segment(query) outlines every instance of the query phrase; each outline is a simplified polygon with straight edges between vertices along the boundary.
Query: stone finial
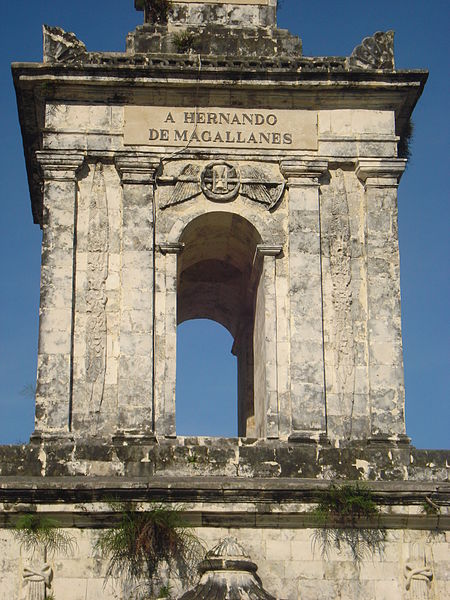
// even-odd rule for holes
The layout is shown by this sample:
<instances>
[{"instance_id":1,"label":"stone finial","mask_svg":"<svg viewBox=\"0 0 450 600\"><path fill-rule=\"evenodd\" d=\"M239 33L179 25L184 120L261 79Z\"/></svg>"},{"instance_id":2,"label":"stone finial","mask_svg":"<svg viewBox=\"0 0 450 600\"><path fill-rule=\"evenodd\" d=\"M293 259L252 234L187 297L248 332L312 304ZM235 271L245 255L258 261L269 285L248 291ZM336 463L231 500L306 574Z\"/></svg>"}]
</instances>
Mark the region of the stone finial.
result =
<instances>
[{"instance_id":1,"label":"stone finial","mask_svg":"<svg viewBox=\"0 0 450 600\"><path fill-rule=\"evenodd\" d=\"M64 31L62 28L43 25L43 57L44 63L53 62L62 62L71 63L83 60L87 56L86 45L78 39L74 33Z\"/></svg>"},{"instance_id":2,"label":"stone finial","mask_svg":"<svg viewBox=\"0 0 450 600\"><path fill-rule=\"evenodd\" d=\"M251 561L245 551L235 538L227 537L208 552L205 559L199 564L200 581L196 587L183 595L179 600L225 600L229 598L247 598L251 600L275 600L275 598L263 589L261 582L257 576L257 565Z\"/></svg>"},{"instance_id":3,"label":"stone finial","mask_svg":"<svg viewBox=\"0 0 450 600\"><path fill-rule=\"evenodd\" d=\"M229 557L250 558L245 552L242 546L238 543L236 538L232 537L227 537L220 542L207 553L207 558L231 558Z\"/></svg>"},{"instance_id":4,"label":"stone finial","mask_svg":"<svg viewBox=\"0 0 450 600\"><path fill-rule=\"evenodd\" d=\"M366 69L379 69L392 70L395 68L394 61L394 31L391 30L387 32L377 32L371 37L366 37L353 51L349 59L350 66Z\"/></svg>"}]
</instances>

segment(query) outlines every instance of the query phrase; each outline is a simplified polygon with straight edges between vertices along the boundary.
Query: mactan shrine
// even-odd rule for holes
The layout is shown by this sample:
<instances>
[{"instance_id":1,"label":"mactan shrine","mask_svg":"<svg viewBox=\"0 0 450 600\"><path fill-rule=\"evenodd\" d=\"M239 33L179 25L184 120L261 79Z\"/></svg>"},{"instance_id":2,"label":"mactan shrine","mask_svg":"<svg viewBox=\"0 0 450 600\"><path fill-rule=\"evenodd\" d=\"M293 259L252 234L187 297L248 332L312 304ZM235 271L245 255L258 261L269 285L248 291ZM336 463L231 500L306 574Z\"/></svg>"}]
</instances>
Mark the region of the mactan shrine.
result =
<instances>
[{"instance_id":1,"label":"mactan shrine","mask_svg":"<svg viewBox=\"0 0 450 600\"><path fill-rule=\"evenodd\" d=\"M415 449L406 433L397 219L397 189L405 169L411 114L425 87L427 71L396 69L393 32L361 32L361 42L348 57L304 57L300 38L276 26L277 0L134 0L145 21L127 36L125 52L90 52L75 34L45 24L42 62L12 64L34 222L43 232L35 429L28 445L0 447L0 600L149 600L165 593L175 600L442 600L449 597L449 452ZM177 325L198 318L215 320L231 333L237 366L237 438L177 436L176 359ZM98 536L118 523L111 499L147 512L157 503L181 509L186 523L205 546L188 579L161 569L155 593L140 594L117 577L107 577L108 561L99 550ZM60 533L73 541L70 551L51 553L44 543L33 553L16 533L25 516L40 524L50 517ZM369 499L373 512L347 518L335 508L318 524L313 511L344 486ZM367 534L383 542L382 553L375 545L356 561L352 542ZM328 532L342 542L323 555L313 542Z\"/></svg>"}]
</instances>

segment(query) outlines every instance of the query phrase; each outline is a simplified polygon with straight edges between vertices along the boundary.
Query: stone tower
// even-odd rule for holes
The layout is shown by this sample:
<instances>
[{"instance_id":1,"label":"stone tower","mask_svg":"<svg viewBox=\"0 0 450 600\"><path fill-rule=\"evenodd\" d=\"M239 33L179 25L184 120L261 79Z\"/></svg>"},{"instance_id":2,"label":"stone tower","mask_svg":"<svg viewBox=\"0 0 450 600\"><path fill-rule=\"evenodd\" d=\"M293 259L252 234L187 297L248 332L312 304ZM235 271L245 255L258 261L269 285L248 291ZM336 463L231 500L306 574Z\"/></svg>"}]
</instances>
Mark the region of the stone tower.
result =
<instances>
[{"instance_id":1,"label":"stone tower","mask_svg":"<svg viewBox=\"0 0 450 600\"><path fill-rule=\"evenodd\" d=\"M29 446L0 449L3 499L15 502L9 524L25 509L59 513L64 501L64 524L81 537L76 573L63 559L53 579L39 579L42 599L52 585L58 599L112 598L112 591L101 591L102 571L94 568L85 538L93 539L109 515L105 499L118 496L128 502L187 502L186 516L210 547L197 589L188 593L186 581L174 581L178 595L190 598L243 597L311 600L315 598L439 598L447 583L429 557L429 542L423 530L436 527L440 544L448 525L445 453L414 450L405 431L396 190L407 161L402 157L410 116L426 82L427 72L395 70L392 31L365 38L349 57L303 57L301 40L276 26L276 0L180 0L170 3L135 0L135 9L144 11L144 24L128 35L126 53L88 52L76 35L45 25L43 64L13 64L34 218L43 230L36 427ZM238 365L238 439L179 438L176 431L176 325L193 318L215 319L232 333ZM326 562L312 552L310 507L336 478L367 481L383 512L382 526L396 531L388 538L389 556L361 573L344 553ZM17 547L0 585L14 598L32 591L16 569ZM434 514L420 513L423 502L438 508ZM240 589L240 596L226 596L224 580L229 590Z\"/></svg>"}]
</instances>

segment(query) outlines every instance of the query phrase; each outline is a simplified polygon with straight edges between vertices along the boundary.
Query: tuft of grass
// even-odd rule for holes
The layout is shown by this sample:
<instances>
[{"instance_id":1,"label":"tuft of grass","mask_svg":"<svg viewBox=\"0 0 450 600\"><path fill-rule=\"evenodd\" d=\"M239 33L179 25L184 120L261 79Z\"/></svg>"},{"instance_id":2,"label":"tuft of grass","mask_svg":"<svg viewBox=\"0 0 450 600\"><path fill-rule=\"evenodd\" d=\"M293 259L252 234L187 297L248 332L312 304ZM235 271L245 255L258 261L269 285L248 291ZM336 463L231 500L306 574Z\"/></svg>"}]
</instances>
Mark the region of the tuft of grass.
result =
<instances>
[{"instance_id":1,"label":"tuft of grass","mask_svg":"<svg viewBox=\"0 0 450 600\"><path fill-rule=\"evenodd\" d=\"M159 599L164 598L170 598L171 596L171 588L170 584L166 584L161 587L159 591L158 596Z\"/></svg>"},{"instance_id":2,"label":"tuft of grass","mask_svg":"<svg viewBox=\"0 0 450 600\"><path fill-rule=\"evenodd\" d=\"M49 555L54 555L59 554L68 555L72 553L75 547L75 539L67 532L59 528L57 521L47 516L36 514L26 514L19 517L15 526L14 533L22 548L26 551L34 554L39 549L43 549Z\"/></svg>"},{"instance_id":3,"label":"tuft of grass","mask_svg":"<svg viewBox=\"0 0 450 600\"><path fill-rule=\"evenodd\" d=\"M105 578L105 582L109 579L121 580L125 586L137 589L141 587L144 595L153 594L160 568L165 565L167 576L178 575L183 581L192 582L195 577L197 563L203 558L204 548L196 535L187 527L179 507L172 507L162 504L155 504L148 510L142 510L141 504L116 502L109 504L113 510L121 514L120 522L117 526L100 534L96 546L109 561Z\"/></svg>"},{"instance_id":4,"label":"tuft of grass","mask_svg":"<svg viewBox=\"0 0 450 600\"><path fill-rule=\"evenodd\" d=\"M411 155L411 150L412 142L414 134L414 122L410 119L406 125L403 131L397 147L398 151L398 158L404 158L410 161Z\"/></svg>"},{"instance_id":5,"label":"tuft of grass","mask_svg":"<svg viewBox=\"0 0 450 600\"><path fill-rule=\"evenodd\" d=\"M175 33L173 36L173 41L178 53L186 54L191 51L195 51L197 43L197 36L192 32L185 30L184 31Z\"/></svg>"},{"instance_id":6,"label":"tuft of grass","mask_svg":"<svg viewBox=\"0 0 450 600\"><path fill-rule=\"evenodd\" d=\"M427 496L424 501L422 505L422 512L428 516L432 516L440 514L440 507Z\"/></svg>"},{"instance_id":7,"label":"tuft of grass","mask_svg":"<svg viewBox=\"0 0 450 600\"><path fill-rule=\"evenodd\" d=\"M378 515L379 510L370 490L358 484L344 484L339 486L333 485L323 494L314 512L319 518L326 518L331 515L335 518L350 520L353 526L358 518L369 518Z\"/></svg>"},{"instance_id":8,"label":"tuft of grass","mask_svg":"<svg viewBox=\"0 0 450 600\"><path fill-rule=\"evenodd\" d=\"M362 526L365 520L371 520L379 516L379 510L370 490L358 484L344 484L340 486L333 485L323 494L319 502L312 512L317 527L313 534L313 545L320 545L322 557L326 558L333 546L339 553L343 546L348 546L355 562L358 566L363 559L375 553L383 554L387 534L385 529L377 527L366 527Z\"/></svg>"}]
</instances>

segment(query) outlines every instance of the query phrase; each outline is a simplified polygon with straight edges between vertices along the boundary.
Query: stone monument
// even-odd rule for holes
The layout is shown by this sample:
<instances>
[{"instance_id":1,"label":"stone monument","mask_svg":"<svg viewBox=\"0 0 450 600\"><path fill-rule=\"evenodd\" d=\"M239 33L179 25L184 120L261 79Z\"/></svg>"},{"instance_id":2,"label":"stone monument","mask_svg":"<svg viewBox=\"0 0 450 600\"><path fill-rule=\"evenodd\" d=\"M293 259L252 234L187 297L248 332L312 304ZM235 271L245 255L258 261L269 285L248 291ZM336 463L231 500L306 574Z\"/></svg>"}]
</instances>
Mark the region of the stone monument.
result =
<instances>
[{"instance_id":1,"label":"stone monument","mask_svg":"<svg viewBox=\"0 0 450 600\"><path fill-rule=\"evenodd\" d=\"M308 600L319 598L374 599L445 598L448 592L448 453L414 449L405 430L396 190L406 165L404 154L411 114L427 80L427 72L395 69L392 31L365 38L349 57L303 57L301 39L276 26L276 0L135 0L136 9L144 12L144 24L128 35L126 53L90 52L74 34L44 25L44 62L12 64L34 219L43 230L38 365L35 431L28 445L0 447L1 553L0 598L47 598L52 592L57 600L128 598L119 586L103 587L106 566L94 542L113 516L108 501L179 504L208 549L196 588L177 578L171 581L173 597ZM238 439L182 438L176 432L176 325L194 318L209 318L225 326L233 337L238 366ZM387 531L384 554L355 563L344 548L325 559L310 544L316 527L310 511L337 481L360 482L379 506L378 519L365 527ZM14 527L23 514L52 515L77 543L72 556L30 562L14 536Z\"/></svg>"}]
</instances>

